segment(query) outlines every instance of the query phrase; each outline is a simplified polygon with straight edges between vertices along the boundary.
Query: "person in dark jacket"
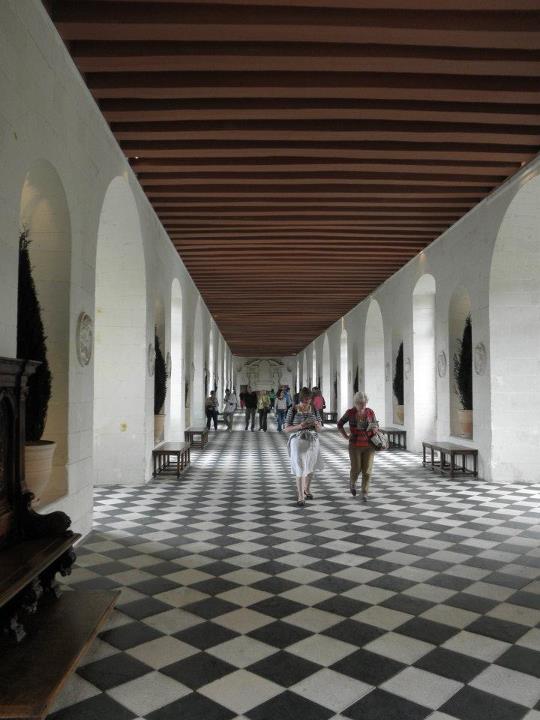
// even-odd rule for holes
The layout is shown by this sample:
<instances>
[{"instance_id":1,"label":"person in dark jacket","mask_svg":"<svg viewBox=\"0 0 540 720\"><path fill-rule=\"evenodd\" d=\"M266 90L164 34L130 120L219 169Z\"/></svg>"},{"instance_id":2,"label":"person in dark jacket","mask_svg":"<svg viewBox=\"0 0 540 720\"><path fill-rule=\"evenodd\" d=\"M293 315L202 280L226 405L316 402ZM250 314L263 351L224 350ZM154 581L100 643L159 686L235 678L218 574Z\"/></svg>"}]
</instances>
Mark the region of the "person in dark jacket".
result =
<instances>
[{"instance_id":1,"label":"person in dark jacket","mask_svg":"<svg viewBox=\"0 0 540 720\"><path fill-rule=\"evenodd\" d=\"M255 418L257 409L257 404L258 400L257 393L253 391L248 387L246 391L244 396L245 408L245 430L247 431L251 421L251 431L254 431Z\"/></svg>"}]
</instances>

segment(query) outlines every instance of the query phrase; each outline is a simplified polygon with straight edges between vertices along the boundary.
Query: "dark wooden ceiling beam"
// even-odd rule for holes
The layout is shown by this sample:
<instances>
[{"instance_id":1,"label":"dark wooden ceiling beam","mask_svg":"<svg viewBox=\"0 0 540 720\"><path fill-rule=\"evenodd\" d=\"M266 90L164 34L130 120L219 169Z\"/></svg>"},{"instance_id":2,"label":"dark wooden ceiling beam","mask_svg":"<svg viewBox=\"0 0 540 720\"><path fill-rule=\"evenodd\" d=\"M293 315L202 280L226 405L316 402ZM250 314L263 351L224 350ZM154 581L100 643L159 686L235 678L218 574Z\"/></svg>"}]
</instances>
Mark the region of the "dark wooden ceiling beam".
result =
<instances>
[{"instance_id":1,"label":"dark wooden ceiling beam","mask_svg":"<svg viewBox=\"0 0 540 720\"><path fill-rule=\"evenodd\" d=\"M467 23L463 22L463 14L455 10L402 10L398 13L388 13L385 9L317 8L250 6L243 7L193 4L180 7L173 3L154 3L151 12L143 5L135 3L130 5L112 0L108 2L106 15L99 0L80 0L76 3L65 0L56 0L53 9L54 22L66 40L137 41L158 41L221 42L225 36L229 42L296 42L316 39L320 43L371 43L391 45L467 46L481 48L538 49L540 42L540 26L537 13L525 11L472 11L467 13Z\"/></svg>"}]
</instances>

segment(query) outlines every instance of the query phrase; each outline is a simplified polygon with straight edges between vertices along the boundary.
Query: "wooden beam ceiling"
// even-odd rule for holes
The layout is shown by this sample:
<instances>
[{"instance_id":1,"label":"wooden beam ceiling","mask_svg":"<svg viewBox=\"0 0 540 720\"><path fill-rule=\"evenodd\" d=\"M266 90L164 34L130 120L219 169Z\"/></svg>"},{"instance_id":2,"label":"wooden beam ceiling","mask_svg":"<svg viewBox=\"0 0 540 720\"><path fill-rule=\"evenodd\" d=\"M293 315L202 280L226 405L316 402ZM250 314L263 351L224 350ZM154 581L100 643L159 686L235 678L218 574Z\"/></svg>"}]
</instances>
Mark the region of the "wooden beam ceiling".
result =
<instances>
[{"instance_id":1,"label":"wooden beam ceiling","mask_svg":"<svg viewBox=\"0 0 540 720\"><path fill-rule=\"evenodd\" d=\"M47 0L48 9L71 54L233 352L243 355L281 355L296 353L419 252L537 153L540 143L540 0L347 0Z\"/></svg>"}]
</instances>

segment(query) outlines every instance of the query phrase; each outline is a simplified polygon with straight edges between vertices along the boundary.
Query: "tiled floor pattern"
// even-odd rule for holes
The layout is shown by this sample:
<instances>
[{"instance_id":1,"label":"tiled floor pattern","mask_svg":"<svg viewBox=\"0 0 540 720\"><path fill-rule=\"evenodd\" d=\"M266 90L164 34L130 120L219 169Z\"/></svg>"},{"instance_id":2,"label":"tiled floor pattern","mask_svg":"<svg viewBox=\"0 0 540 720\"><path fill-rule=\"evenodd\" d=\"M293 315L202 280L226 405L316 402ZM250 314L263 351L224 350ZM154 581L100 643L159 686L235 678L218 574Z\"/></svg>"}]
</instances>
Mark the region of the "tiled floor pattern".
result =
<instances>
[{"instance_id":1,"label":"tiled floor pattern","mask_svg":"<svg viewBox=\"0 0 540 720\"><path fill-rule=\"evenodd\" d=\"M369 505L364 505L348 493L346 445L332 431L321 434L327 467L313 483L314 500L304 509L295 507L293 485L288 469L284 435L269 433L217 432L182 480L158 480L144 487L97 488L94 530L78 551L78 564L68 584L75 588L122 588L118 610L62 693L52 716L56 720L214 720L349 719L356 720L540 720L540 487L442 479L421 468L417 456L388 452L377 455Z\"/></svg>"}]
</instances>

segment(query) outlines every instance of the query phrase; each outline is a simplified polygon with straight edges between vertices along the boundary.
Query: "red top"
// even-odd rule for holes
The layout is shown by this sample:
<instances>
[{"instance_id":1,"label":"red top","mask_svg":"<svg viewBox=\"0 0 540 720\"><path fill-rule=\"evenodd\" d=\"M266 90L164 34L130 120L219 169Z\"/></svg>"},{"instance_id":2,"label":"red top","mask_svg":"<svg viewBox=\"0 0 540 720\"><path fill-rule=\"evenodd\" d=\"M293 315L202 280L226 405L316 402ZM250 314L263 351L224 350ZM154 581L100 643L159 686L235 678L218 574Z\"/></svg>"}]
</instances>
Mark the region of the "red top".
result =
<instances>
[{"instance_id":1,"label":"red top","mask_svg":"<svg viewBox=\"0 0 540 720\"><path fill-rule=\"evenodd\" d=\"M374 411L366 407L364 413L364 418L360 420L358 410L354 407L347 410L341 419L338 421L337 426L340 430L348 421L350 430L350 435L349 444L355 447L370 447L369 439L374 435L373 430L367 431L367 426L371 423L377 423Z\"/></svg>"}]
</instances>

